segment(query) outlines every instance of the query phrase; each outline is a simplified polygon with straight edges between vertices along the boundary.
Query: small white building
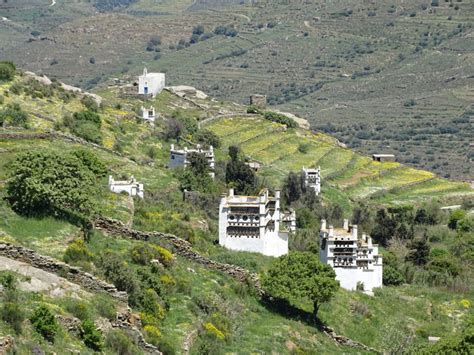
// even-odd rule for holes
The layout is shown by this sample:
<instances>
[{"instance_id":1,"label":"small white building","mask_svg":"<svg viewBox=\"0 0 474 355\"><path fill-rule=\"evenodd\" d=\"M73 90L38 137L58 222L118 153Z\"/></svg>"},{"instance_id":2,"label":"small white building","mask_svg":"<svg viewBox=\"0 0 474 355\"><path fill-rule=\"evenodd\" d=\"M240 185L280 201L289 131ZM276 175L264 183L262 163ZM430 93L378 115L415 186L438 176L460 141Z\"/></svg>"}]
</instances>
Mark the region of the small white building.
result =
<instances>
[{"instance_id":1,"label":"small white building","mask_svg":"<svg viewBox=\"0 0 474 355\"><path fill-rule=\"evenodd\" d=\"M152 123L154 123L156 117L155 113L155 109L152 105L148 108L146 108L142 106L141 109L141 118Z\"/></svg>"},{"instance_id":2,"label":"small white building","mask_svg":"<svg viewBox=\"0 0 474 355\"><path fill-rule=\"evenodd\" d=\"M117 193L125 192L132 196L137 196L144 199L144 185L137 182L133 175L130 180L120 181L115 181L113 177L109 175L109 183L108 183L110 191Z\"/></svg>"},{"instance_id":3,"label":"small white building","mask_svg":"<svg viewBox=\"0 0 474 355\"><path fill-rule=\"evenodd\" d=\"M150 95L154 97L158 94L164 89L165 85L165 73L148 73L146 68L144 68L143 74L139 76L138 93L142 95Z\"/></svg>"},{"instance_id":4,"label":"small white building","mask_svg":"<svg viewBox=\"0 0 474 355\"><path fill-rule=\"evenodd\" d=\"M383 273L382 257L378 252L378 246L372 243L371 237L364 234L359 239L357 225L349 225L347 218L342 228L334 228L331 224L327 229L325 220L321 220L320 239L320 261L332 266L336 273L336 278L340 283L341 287L350 290L356 290L358 285L363 286L363 290L370 293L377 287L382 287L382 279Z\"/></svg>"},{"instance_id":5,"label":"small white building","mask_svg":"<svg viewBox=\"0 0 474 355\"><path fill-rule=\"evenodd\" d=\"M317 196L320 194L321 190L321 179L320 168L319 165L317 169L303 167L302 170L304 181L305 186L314 190L314 191Z\"/></svg>"},{"instance_id":6,"label":"small white building","mask_svg":"<svg viewBox=\"0 0 474 355\"><path fill-rule=\"evenodd\" d=\"M168 167L173 169L174 168L181 167L186 168L189 162L187 158L188 154L193 153L203 154L208 161L210 171L209 175L213 178L215 177L215 171L214 173L215 165L215 159L213 146L211 146L207 149L202 148L200 145L197 145L195 149L188 149L186 146L182 149L175 148L174 144L171 144L170 149L170 158Z\"/></svg>"},{"instance_id":7,"label":"small white building","mask_svg":"<svg viewBox=\"0 0 474 355\"><path fill-rule=\"evenodd\" d=\"M260 253L264 255L277 257L288 253L288 241L289 231L281 229L280 216L280 192L276 191L274 196L270 196L267 189L262 190L259 196L246 196L234 195L234 189L229 189L228 194L222 196L219 208L219 244L224 247L231 250L253 252Z\"/></svg>"}]
</instances>

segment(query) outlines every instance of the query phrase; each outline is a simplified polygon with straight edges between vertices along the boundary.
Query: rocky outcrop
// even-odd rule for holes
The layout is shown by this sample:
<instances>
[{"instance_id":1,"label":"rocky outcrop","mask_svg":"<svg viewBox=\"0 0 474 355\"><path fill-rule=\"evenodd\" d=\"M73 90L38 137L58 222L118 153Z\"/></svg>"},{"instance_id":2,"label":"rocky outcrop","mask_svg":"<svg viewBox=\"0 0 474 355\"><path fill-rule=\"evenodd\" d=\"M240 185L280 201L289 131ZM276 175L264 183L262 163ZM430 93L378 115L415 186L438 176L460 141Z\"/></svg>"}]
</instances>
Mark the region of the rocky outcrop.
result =
<instances>
[{"instance_id":1,"label":"rocky outcrop","mask_svg":"<svg viewBox=\"0 0 474 355\"><path fill-rule=\"evenodd\" d=\"M6 354L10 353L14 346L14 339L12 336L8 335L0 337L0 355Z\"/></svg>"},{"instance_id":2,"label":"rocky outcrop","mask_svg":"<svg viewBox=\"0 0 474 355\"><path fill-rule=\"evenodd\" d=\"M32 250L20 246L5 242L0 242L0 255L15 260L19 260L39 269L57 274L71 282L79 285L85 289L97 292L105 292L121 302L128 303L128 295L124 292L118 291L115 286L97 278L97 277L83 271L77 267L71 266L63 262L47 257L41 255Z\"/></svg>"},{"instance_id":3,"label":"rocky outcrop","mask_svg":"<svg viewBox=\"0 0 474 355\"><path fill-rule=\"evenodd\" d=\"M190 260L203 265L210 269L221 271L231 276L241 282L249 283L255 287L259 296L263 296L264 292L261 286L257 275L248 271L244 268L234 265L217 262L203 256L193 250L189 242L174 235L158 232L144 232L131 229L119 221L103 217L99 217L94 223L95 228L101 229L108 234L113 235L120 235L130 239L146 241L155 238L164 239L174 247L175 253Z\"/></svg>"}]
</instances>

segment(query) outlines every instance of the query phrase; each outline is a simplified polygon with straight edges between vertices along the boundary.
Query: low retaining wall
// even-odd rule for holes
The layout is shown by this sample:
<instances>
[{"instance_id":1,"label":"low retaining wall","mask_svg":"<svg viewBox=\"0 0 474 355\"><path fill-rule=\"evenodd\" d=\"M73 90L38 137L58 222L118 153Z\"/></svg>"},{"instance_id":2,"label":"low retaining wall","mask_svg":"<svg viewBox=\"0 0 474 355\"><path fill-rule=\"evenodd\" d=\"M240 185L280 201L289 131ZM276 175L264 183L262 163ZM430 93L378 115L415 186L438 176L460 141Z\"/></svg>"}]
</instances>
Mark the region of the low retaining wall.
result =
<instances>
[{"instance_id":1,"label":"low retaining wall","mask_svg":"<svg viewBox=\"0 0 474 355\"><path fill-rule=\"evenodd\" d=\"M248 271L244 268L234 265L217 262L204 257L197 252L193 250L189 242L174 235L158 232L144 232L131 229L119 221L103 217L101 217L94 222L94 227L100 229L109 234L114 235L119 235L124 236L130 239L146 241L154 237L166 240L175 248L175 253L192 261L202 264L208 268L223 272L231 276L241 282L249 282L254 285L260 297L264 296L264 292L261 286L257 275Z\"/></svg>"},{"instance_id":2,"label":"low retaining wall","mask_svg":"<svg viewBox=\"0 0 474 355\"><path fill-rule=\"evenodd\" d=\"M105 292L121 302L128 303L128 296L126 292L118 291L115 286L97 278L90 274L83 271L77 267L71 266L63 262L47 257L41 255L32 250L20 246L5 242L0 242L0 255L11 259L21 261L42 270L57 274L71 282L77 284L86 289L97 292Z\"/></svg>"}]
</instances>

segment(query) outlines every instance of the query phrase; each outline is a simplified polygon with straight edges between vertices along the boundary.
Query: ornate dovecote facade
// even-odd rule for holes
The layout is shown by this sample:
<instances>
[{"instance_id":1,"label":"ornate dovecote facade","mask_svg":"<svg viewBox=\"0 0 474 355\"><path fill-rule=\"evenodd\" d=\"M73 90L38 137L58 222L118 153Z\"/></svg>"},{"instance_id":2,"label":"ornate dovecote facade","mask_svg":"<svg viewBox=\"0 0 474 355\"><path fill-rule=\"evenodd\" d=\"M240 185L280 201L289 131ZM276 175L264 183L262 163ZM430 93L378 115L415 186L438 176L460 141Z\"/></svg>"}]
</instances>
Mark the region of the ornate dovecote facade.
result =
<instances>
[{"instance_id":1,"label":"ornate dovecote facade","mask_svg":"<svg viewBox=\"0 0 474 355\"><path fill-rule=\"evenodd\" d=\"M174 168L181 167L185 168L189 163L187 157L189 153L194 153L203 154L206 158L208 160L210 171L209 175L213 178L215 177L215 171L214 173L215 165L214 149L211 145L207 150L198 145L193 149L188 149L186 146L182 149L175 148L174 144L171 144L170 149L170 153L169 168Z\"/></svg>"},{"instance_id":2,"label":"ornate dovecote facade","mask_svg":"<svg viewBox=\"0 0 474 355\"><path fill-rule=\"evenodd\" d=\"M248 196L234 195L233 189L229 189L228 194L222 196L219 208L219 244L228 249L239 251L257 252L265 255L277 257L288 253L288 239L289 231L283 227L280 220L281 216L280 207L280 192L276 191L274 196L270 196L269 192L266 188L257 196Z\"/></svg>"},{"instance_id":3,"label":"ornate dovecote facade","mask_svg":"<svg viewBox=\"0 0 474 355\"><path fill-rule=\"evenodd\" d=\"M363 287L363 291L372 292L375 287L382 287L382 257L378 252L378 246L372 243L372 238L364 233L359 239L357 225L349 225L347 218L342 228L335 228L331 225L327 228L325 219L321 221L320 238L320 258L322 262L332 266L336 273L336 278L340 283L341 287L350 290L355 290L359 287Z\"/></svg>"},{"instance_id":4,"label":"ornate dovecote facade","mask_svg":"<svg viewBox=\"0 0 474 355\"><path fill-rule=\"evenodd\" d=\"M313 189L316 195L319 195L321 191L321 181L320 166L316 169L302 167L302 172L305 186L311 189Z\"/></svg>"}]
</instances>

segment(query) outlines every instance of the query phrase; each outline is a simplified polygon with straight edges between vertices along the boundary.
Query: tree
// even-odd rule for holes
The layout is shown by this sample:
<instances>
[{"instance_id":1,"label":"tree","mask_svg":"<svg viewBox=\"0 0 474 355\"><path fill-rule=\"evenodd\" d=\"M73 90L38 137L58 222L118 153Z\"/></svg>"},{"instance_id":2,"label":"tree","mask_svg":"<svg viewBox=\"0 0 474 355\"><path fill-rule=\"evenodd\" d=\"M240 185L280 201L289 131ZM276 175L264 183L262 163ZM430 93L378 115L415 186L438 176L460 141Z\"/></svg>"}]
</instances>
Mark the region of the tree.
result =
<instances>
[{"instance_id":1,"label":"tree","mask_svg":"<svg viewBox=\"0 0 474 355\"><path fill-rule=\"evenodd\" d=\"M321 263L315 254L308 252L292 252L279 258L262 278L262 286L268 294L275 298L285 300L293 304L301 304L309 301L313 306L313 315L316 317L319 308L321 304L330 300L339 288L339 283L335 279L335 273L331 266Z\"/></svg>"},{"instance_id":2,"label":"tree","mask_svg":"<svg viewBox=\"0 0 474 355\"><path fill-rule=\"evenodd\" d=\"M466 215L466 213L465 211L461 209L457 209L457 210L452 211L449 218L448 227L451 229L455 230L457 227L458 222L463 219Z\"/></svg>"},{"instance_id":3,"label":"tree","mask_svg":"<svg viewBox=\"0 0 474 355\"><path fill-rule=\"evenodd\" d=\"M375 225L372 231L372 236L374 240L384 246L387 246L388 242L393 236L395 233L396 226L396 222L388 215L385 209L378 209L375 220Z\"/></svg>"},{"instance_id":4,"label":"tree","mask_svg":"<svg viewBox=\"0 0 474 355\"><path fill-rule=\"evenodd\" d=\"M212 192L214 189L214 183L212 178L209 174L210 170L209 163L205 155L200 153L193 152L187 155L188 164L186 168L179 177L180 182L182 190L206 192Z\"/></svg>"},{"instance_id":5,"label":"tree","mask_svg":"<svg viewBox=\"0 0 474 355\"><path fill-rule=\"evenodd\" d=\"M16 72L16 68L14 64L12 62L6 61L0 61L0 81L9 81L13 80L14 77Z\"/></svg>"},{"instance_id":6,"label":"tree","mask_svg":"<svg viewBox=\"0 0 474 355\"><path fill-rule=\"evenodd\" d=\"M70 154L65 154L38 152L28 152L18 156L11 166L10 177L6 185L7 199L12 207L17 213L29 216L39 216L48 215L70 217L75 214L79 214L85 217L90 216L94 212L95 206L93 199L97 192L96 183L96 176L77 157Z\"/></svg>"},{"instance_id":7,"label":"tree","mask_svg":"<svg viewBox=\"0 0 474 355\"><path fill-rule=\"evenodd\" d=\"M181 136L183 135L184 129L183 123L176 119L173 119L173 118L166 121L166 126L164 130L164 137L166 140L173 139L177 139Z\"/></svg>"},{"instance_id":8,"label":"tree","mask_svg":"<svg viewBox=\"0 0 474 355\"><path fill-rule=\"evenodd\" d=\"M221 145L221 140L219 136L218 136L213 132L209 130L205 129L201 129L194 135L194 139L198 142L206 146L212 146L215 148L219 148Z\"/></svg>"},{"instance_id":9,"label":"tree","mask_svg":"<svg viewBox=\"0 0 474 355\"><path fill-rule=\"evenodd\" d=\"M35 309L35 310L30 318L31 323L37 332L43 336L47 341L53 342L56 334L59 329L59 327L53 314L45 305L42 305Z\"/></svg>"},{"instance_id":10,"label":"tree","mask_svg":"<svg viewBox=\"0 0 474 355\"><path fill-rule=\"evenodd\" d=\"M257 180L254 171L247 165L246 165L241 156L239 148L236 146L229 146L229 152L230 160L226 166L226 183L233 185L235 189L237 194L248 193L253 193L256 188L257 184Z\"/></svg>"},{"instance_id":11,"label":"tree","mask_svg":"<svg viewBox=\"0 0 474 355\"><path fill-rule=\"evenodd\" d=\"M282 190L282 194L286 202L289 204L298 200L299 200L303 193L302 180L300 174L292 172L290 172L284 182Z\"/></svg>"},{"instance_id":12,"label":"tree","mask_svg":"<svg viewBox=\"0 0 474 355\"><path fill-rule=\"evenodd\" d=\"M407 255L406 259L419 266L425 265L428 261L429 256L430 252L430 247L427 241L426 235L422 238L413 240L408 246L410 250L409 254Z\"/></svg>"}]
</instances>

